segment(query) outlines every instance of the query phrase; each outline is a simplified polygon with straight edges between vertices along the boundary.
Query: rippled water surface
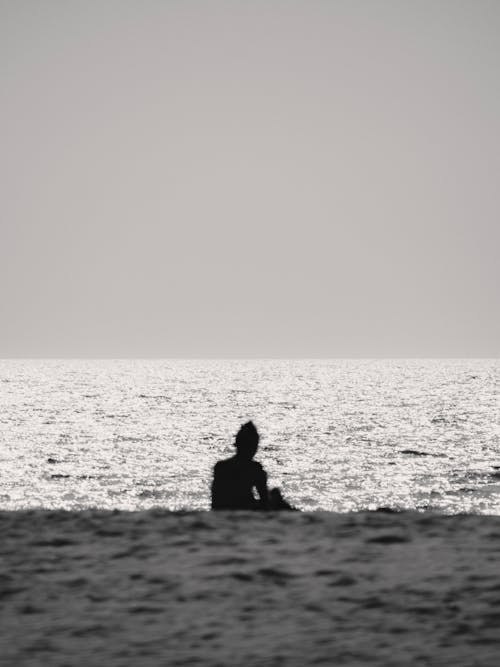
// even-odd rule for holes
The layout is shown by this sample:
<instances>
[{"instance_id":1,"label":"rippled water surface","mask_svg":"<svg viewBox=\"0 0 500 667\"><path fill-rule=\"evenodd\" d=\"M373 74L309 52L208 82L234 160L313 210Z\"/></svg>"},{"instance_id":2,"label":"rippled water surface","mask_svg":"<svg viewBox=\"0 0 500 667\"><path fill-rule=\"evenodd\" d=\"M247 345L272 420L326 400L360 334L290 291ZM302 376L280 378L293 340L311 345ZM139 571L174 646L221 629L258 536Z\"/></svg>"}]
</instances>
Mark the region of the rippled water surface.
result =
<instances>
[{"instance_id":1,"label":"rippled water surface","mask_svg":"<svg viewBox=\"0 0 500 667\"><path fill-rule=\"evenodd\" d=\"M380 506L500 514L499 360L431 360L355 361L351 360L237 361L55 361L15 361L0 361L0 507L6 509L37 507L77 509L90 507L136 509L160 506L172 509L208 509L211 468L217 459L231 454L233 437L241 422L253 418L261 433L261 448L257 457L269 472L270 484L281 485L287 498L301 509L344 511L375 508Z\"/></svg>"}]
</instances>

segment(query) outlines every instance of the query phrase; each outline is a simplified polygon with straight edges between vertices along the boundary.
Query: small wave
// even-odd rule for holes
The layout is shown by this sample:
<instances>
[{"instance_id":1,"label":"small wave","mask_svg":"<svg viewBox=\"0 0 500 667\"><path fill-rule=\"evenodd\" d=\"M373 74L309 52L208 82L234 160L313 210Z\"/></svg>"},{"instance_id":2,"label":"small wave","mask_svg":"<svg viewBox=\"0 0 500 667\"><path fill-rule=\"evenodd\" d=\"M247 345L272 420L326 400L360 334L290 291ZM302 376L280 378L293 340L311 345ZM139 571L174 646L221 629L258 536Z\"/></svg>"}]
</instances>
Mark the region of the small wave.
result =
<instances>
[{"instance_id":1,"label":"small wave","mask_svg":"<svg viewBox=\"0 0 500 667\"><path fill-rule=\"evenodd\" d=\"M164 496L165 495L165 491L161 490L151 489L147 489L140 491L137 495L137 497L142 498L160 498Z\"/></svg>"},{"instance_id":2,"label":"small wave","mask_svg":"<svg viewBox=\"0 0 500 667\"><path fill-rule=\"evenodd\" d=\"M134 436L118 435L114 437L113 442L129 442L138 443L147 441L151 441L158 440L158 436L153 435L149 434L146 434L140 437Z\"/></svg>"},{"instance_id":3,"label":"small wave","mask_svg":"<svg viewBox=\"0 0 500 667\"><path fill-rule=\"evenodd\" d=\"M442 453L434 453L417 450L411 449L406 449L402 450L398 450L400 454L417 456L429 456L437 458L447 458L447 455Z\"/></svg>"},{"instance_id":4,"label":"small wave","mask_svg":"<svg viewBox=\"0 0 500 667\"><path fill-rule=\"evenodd\" d=\"M139 393L138 398L144 399L159 400L170 400L170 396L166 395L156 395L140 394Z\"/></svg>"}]
</instances>

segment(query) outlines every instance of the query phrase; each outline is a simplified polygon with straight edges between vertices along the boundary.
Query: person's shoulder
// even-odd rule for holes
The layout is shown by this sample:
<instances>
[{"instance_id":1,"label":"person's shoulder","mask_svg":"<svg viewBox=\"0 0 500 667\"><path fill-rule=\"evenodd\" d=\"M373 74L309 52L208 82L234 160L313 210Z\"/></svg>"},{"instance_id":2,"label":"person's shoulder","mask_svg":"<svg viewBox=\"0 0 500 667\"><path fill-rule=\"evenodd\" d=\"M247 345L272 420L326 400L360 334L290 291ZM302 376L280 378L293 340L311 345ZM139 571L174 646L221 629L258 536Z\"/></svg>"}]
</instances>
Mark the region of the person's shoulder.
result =
<instances>
[{"instance_id":1,"label":"person's shoulder","mask_svg":"<svg viewBox=\"0 0 500 667\"><path fill-rule=\"evenodd\" d=\"M215 463L214 468L214 470L220 470L225 468L231 465L233 459L229 458L228 459L224 459L219 461Z\"/></svg>"}]
</instances>

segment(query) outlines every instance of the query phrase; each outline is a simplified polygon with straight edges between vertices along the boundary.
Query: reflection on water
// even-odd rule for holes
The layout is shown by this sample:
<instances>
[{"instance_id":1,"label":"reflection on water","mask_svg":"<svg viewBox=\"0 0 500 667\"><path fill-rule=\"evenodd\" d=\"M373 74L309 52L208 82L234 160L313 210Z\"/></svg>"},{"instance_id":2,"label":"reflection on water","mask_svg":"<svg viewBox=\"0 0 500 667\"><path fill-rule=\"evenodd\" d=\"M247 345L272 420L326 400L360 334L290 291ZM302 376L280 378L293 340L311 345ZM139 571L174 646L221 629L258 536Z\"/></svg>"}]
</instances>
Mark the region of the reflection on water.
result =
<instances>
[{"instance_id":1,"label":"reflection on water","mask_svg":"<svg viewBox=\"0 0 500 667\"><path fill-rule=\"evenodd\" d=\"M208 509L211 469L216 460L230 453L234 435L241 423L253 418L262 435L259 458L270 473L270 483L281 486L287 498L300 508L345 511L384 506L500 514L499 360L427 360L161 361L0 361L0 507L6 509L33 507L77 509L87 507L134 509L154 507Z\"/></svg>"}]
</instances>

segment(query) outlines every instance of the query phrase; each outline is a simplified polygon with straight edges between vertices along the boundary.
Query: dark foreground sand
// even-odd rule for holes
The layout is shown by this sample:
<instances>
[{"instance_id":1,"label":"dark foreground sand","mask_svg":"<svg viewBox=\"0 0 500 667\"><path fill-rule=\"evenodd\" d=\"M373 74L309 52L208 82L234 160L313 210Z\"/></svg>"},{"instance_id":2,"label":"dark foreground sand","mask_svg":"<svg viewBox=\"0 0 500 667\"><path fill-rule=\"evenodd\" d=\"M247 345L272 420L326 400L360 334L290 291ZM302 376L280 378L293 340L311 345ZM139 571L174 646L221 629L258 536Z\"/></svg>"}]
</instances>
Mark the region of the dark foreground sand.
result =
<instances>
[{"instance_id":1,"label":"dark foreground sand","mask_svg":"<svg viewBox=\"0 0 500 667\"><path fill-rule=\"evenodd\" d=\"M165 511L133 512L38 512L0 513L0 665L5 666L73 666L244 665L433 665L496 666L500 664L500 517L368 513L348 515L325 514L171 513Z\"/></svg>"}]
</instances>

